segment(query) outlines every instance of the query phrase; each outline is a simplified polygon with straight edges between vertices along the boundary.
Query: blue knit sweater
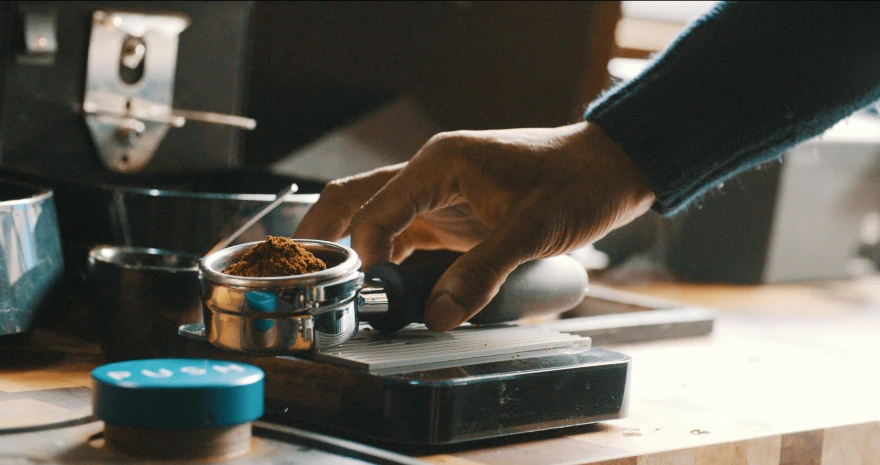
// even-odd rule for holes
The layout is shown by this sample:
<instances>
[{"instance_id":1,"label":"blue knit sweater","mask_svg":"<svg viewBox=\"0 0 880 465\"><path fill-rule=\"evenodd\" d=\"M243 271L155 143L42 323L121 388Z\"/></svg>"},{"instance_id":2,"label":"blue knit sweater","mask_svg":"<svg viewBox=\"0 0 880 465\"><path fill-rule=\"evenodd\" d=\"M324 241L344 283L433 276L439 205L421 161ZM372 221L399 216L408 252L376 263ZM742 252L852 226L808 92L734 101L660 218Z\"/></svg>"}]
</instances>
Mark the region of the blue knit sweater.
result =
<instances>
[{"instance_id":1,"label":"blue knit sweater","mask_svg":"<svg viewBox=\"0 0 880 465\"><path fill-rule=\"evenodd\" d=\"M880 99L880 2L755 2L722 2L686 30L683 34L638 77L610 90L588 107L583 118L597 124L616 141L645 173L656 195L655 212L670 216L706 191L734 175L777 157L796 144L817 135L854 112Z\"/></svg>"}]
</instances>

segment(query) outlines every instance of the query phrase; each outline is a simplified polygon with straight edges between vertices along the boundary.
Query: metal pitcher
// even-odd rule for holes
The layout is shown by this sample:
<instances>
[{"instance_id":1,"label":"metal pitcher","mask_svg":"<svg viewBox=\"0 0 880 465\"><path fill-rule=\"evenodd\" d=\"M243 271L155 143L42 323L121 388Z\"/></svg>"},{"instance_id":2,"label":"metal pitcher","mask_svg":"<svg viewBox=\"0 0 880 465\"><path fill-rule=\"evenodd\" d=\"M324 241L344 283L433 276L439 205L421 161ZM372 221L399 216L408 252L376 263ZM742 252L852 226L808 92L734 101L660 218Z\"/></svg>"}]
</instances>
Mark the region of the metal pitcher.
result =
<instances>
[{"instance_id":1,"label":"metal pitcher","mask_svg":"<svg viewBox=\"0 0 880 465\"><path fill-rule=\"evenodd\" d=\"M28 332L44 322L48 314L59 308L64 264L55 205L52 190L38 186L0 179L0 336Z\"/></svg>"}]
</instances>

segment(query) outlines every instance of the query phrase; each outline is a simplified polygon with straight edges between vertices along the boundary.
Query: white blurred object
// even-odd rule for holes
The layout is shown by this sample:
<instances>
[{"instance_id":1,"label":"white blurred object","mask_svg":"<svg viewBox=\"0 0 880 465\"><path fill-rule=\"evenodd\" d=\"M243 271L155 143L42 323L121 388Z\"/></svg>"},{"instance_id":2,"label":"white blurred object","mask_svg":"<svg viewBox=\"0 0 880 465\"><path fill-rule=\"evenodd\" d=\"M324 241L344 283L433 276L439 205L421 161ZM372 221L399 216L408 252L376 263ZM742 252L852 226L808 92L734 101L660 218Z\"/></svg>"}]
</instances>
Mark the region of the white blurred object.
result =
<instances>
[{"instance_id":1,"label":"white blurred object","mask_svg":"<svg viewBox=\"0 0 880 465\"><path fill-rule=\"evenodd\" d=\"M604 269L609 265L610 261L608 255L594 248L592 244L570 252L569 255L576 259L588 270Z\"/></svg>"},{"instance_id":2,"label":"white blurred object","mask_svg":"<svg viewBox=\"0 0 880 465\"><path fill-rule=\"evenodd\" d=\"M275 163L270 168L272 173L284 175L299 176L320 181L328 181L357 174L380 167L407 161L413 156L430 137L444 130L428 116L426 112L413 99L400 98L360 118L351 124L332 131Z\"/></svg>"},{"instance_id":3,"label":"white blurred object","mask_svg":"<svg viewBox=\"0 0 880 465\"><path fill-rule=\"evenodd\" d=\"M624 58L614 58L609 61L607 68L611 77L624 81L628 81L638 76L652 61L648 59Z\"/></svg>"},{"instance_id":4,"label":"white blurred object","mask_svg":"<svg viewBox=\"0 0 880 465\"><path fill-rule=\"evenodd\" d=\"M718 1L623 1L621 7L622 16L630 18L677 23L688 23L694 20L716 5Z\"/></svg>"}]
</instances>

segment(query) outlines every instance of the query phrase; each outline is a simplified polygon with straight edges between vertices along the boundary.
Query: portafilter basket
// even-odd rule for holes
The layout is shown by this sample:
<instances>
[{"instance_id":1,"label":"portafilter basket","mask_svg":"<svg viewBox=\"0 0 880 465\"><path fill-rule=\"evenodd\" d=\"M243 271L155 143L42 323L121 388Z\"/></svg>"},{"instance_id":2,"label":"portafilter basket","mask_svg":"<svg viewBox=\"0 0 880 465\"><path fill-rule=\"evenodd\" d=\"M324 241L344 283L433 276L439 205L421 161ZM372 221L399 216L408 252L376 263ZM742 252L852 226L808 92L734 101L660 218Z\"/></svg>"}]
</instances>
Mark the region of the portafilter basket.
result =
<instances>
[{"instance_id":1,"label":"portafilter basket","mask_svg":"<svg viewBox=\"0 0 880 465\"><path fill-rule=\"evenodd\" d=\"M206 337L212 345L226 349L251 353L278 354L288 352L305 351L338 345L355 335L359 326L356 299L364 281L360 259L353 250L335 243L315 240L297 240L299 244L327 264L327 269L312 273L280 277L244 277L225 274L225 270L259 242L237 245L207 255L200 262L199 277Z\"/></svg>"},{"instance_id":2,"label":"portafilter basket","mask_svg":"<svg viewBox=\"0 0 880 465\"><path fill-rule=\"evenodd\" d=\"M425 304L435 283L448 267L449 263L435 263L406 267L387 262L374 265L365 274L361 270L361 261L354 250L333 242L304 239L294 240L328 265L326 270L305 274L280 277L245 277L229 275L222 272L259 242L238 245L207 254L199 264L199 281L204 320L204 337L214 346L239 352L269 355L318 350L339 345L354 337L362 321L382 333L393 333L413 323L422 323ZM564 255L524 263L511 273L494 298L470 323L490 324L514 321L525 317L564 312L580 303L589 287L586 270L575 258ZM203 330L197 325L185 325L179 329L182 336L199 339Z\"/></svg>"}]
</instances>

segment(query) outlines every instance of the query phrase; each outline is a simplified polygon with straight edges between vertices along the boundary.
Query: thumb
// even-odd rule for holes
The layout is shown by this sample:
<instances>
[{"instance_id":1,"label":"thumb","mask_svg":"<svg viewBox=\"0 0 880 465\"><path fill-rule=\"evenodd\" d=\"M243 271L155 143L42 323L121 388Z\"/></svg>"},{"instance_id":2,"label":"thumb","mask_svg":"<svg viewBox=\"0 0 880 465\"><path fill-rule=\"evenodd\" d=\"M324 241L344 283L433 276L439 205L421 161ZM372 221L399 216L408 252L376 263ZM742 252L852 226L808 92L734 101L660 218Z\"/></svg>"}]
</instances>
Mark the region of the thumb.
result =
<instances>
[{"instance_id":1,"label":"thumb","mask_svg":"<svg viewBox=\"0 0 880 465\"><path fill-rule=\"evenodd\" d=\"M497 232L461 256L447 269L434 286L425 309L424 320L427 327L434 332L443 332L457 327L475 315L487 305L497 293L509 274L520 264L525 262L503 244L510 243L502 239Z\"/></svg>"}]
</instances>

